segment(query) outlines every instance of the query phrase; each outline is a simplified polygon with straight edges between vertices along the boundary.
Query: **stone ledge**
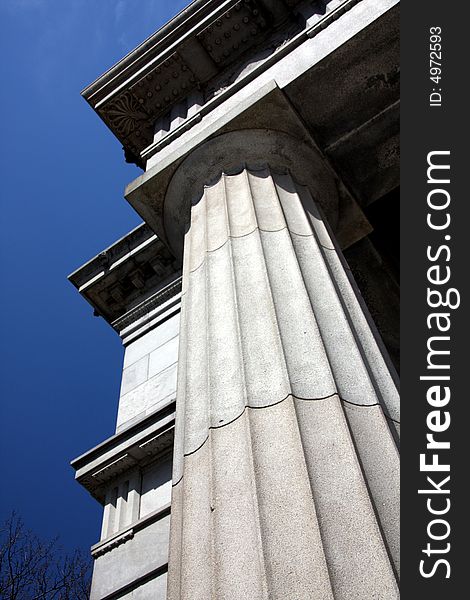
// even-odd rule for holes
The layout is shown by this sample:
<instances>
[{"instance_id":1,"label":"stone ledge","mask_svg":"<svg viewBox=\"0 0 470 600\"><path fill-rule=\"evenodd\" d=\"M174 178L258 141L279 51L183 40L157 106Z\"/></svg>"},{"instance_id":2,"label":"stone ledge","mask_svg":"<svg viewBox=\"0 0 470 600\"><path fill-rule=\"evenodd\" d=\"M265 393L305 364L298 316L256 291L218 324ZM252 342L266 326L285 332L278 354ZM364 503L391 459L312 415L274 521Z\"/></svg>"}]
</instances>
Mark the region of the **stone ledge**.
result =
<instances>
[{"instance_id":1,"label":"stone ledge","mask_svg":"<svg viewBox=\"0 0 470 600\"><path fill-rule=\"evenodd\" d=\"M156 411L140 421L109 438L96 447L72 461L71 465L76 471L76 480L97 500L103 505L105 501L105 489L108 482L130 469L144 466L172 447L174 438L175 401Z\"/></svg>"}]
</instances>

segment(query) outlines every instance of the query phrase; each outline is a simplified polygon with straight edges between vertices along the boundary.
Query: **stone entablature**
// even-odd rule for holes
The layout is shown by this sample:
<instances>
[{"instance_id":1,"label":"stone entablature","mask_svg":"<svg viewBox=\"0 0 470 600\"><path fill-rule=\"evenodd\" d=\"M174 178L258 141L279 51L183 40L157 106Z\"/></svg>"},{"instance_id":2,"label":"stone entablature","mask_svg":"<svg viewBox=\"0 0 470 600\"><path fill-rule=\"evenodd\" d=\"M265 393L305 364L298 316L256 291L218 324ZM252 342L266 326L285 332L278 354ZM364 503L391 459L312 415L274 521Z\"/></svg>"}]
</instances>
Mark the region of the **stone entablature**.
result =
<instances>
[{"instance_id":1,"label":"stone entablature","mask_svg":"<svg viewBox=\"0 0 470 600\"><path fill-rule=\"evenodd\" d=\"M296 45L320 31L360 0L305 1L295 0L250 0L196 1L82 92L84 97L123 144L127 160L143 166L156 137L165 137L165 121L179 115L179 124L196 111L194 97L200 93L199 107L238 80L239 65L248 64L253 61L253 57L262 62L286 44L289 39L297 37Z\"/></svg>"},{"instance_id":2,"label":"stone entablature","mask_svg":"<svg viewBox=\"0 0 470 600\"><path fill-rule=\"evenodd\" d=\"M172 449L174 436L175 402L170 402L165 408L161 408L135 424L114 435L71 462L72 467L76 470L76 479L101 504L105 503L107 487L110 482L136 467L142 468L151 462L157 457Z\"/></svg>"},{"instance_id":3,"label":"stone entablature","mask_svg":"<svg viewBox=\"0 0 470 600\"><path fill-rule=\"evenodd\" d=\"M160 30L84 91L83 95L122 143L128 155L132 155L139 162L140 152L153 141L154 123L175 104L215 76L245 52L250 50L282 21L289 17L289 11L298 1L249 0L203 1L196 0L173 20L165 27Z\"/></svg>"},{"instance_id":4,"label":"stone entablature","mask_svg":"<svg viewBox=\"0 0 470 600\"><path fill-rule=\"evenodd\" d=\"M142 224L69 277L85 298L110 324L119 335L125 347L123 371L115 435L72 462L72 466L76 471L76 479L104 507L101 540L93 546L94 572L91 596L94 600L121 597L138 585L150 596L161 597L166 581L170 512L172 457L174 432L178 337L181 290L181 276L169 251L147 225ZM148 552L149 539L156 540ZM138 562L132 557L144 555Z\"/></svg>"},{"instance_id":5,"label":"stone entablature","mask_svg":"<svg viewBox=\"0 0 470 600\"><path fill-rule=\"evenodd\" d=\"M119 332L124 344L128 344L152 328L158 325L161 321L179 311L182 281L180 275L176 274L174 278L166 285L162 287L144 301L117 319L112 324L113 328Z\"/></svg>"},{"instance_id":6,"label":"stone entablature","mask_svg":"<svg viewBox=\"0 0 470 600\"><path fill-rule=\"evenodd\" d=\"M133 321L139 319L147 312L167 301L178 292L178 284L174 282L180 277L173 257L164 245L146 224L142 224L70 275L69 279L88 302L93 306L96 316L102 316L118 331L131 325Z\"/></svg>"}]
</instances>

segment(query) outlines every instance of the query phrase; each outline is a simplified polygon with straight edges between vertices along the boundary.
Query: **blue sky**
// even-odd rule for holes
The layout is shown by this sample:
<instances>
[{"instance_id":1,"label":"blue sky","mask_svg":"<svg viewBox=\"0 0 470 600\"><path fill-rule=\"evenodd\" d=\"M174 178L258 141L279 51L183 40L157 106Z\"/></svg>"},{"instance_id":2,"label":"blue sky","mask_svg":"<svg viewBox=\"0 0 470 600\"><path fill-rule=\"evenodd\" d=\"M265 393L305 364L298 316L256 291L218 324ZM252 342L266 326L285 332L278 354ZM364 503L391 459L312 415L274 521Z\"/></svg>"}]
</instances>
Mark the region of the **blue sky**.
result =
<instances>
[{"instance_id":1,"label":"blue sky","mask_svg":"<svg viewBox=\"0 0 470 600\"><path fill-rule=\"evenodd\" d=\"M141 172L134 166L125 164L121 146L80 96L80 91L189 3L185 0L0 0L1 40L1 160L0 306L2 334L0 338L0 521L14 508L38 534L50 537L59 534L64 548L87 548L99 539L101 508L75 481L68 461L112 435L116 417L123 352L119 338L103 320L92 317L92 310L66 279L68 274L137 225L141 220L123 198L124 186Z\"/></svg>"}]
</instances>

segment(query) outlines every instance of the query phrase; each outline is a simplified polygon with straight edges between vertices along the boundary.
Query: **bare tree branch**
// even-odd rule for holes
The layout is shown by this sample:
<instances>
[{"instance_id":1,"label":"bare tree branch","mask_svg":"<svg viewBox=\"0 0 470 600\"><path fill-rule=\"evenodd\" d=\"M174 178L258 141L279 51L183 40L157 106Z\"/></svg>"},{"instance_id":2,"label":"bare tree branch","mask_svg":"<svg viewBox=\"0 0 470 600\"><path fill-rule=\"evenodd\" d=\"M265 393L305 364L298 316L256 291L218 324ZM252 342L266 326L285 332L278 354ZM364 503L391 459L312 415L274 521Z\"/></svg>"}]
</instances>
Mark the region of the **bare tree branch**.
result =
<instances>
[{"instance_id":1,"label":"bare tree branch","mask_svg":"<svg viewBox=\"0 0 470 600\"><path fill-rule=\"evenodd\" d=\"M91 560L78 551L71 555L64 553L58 544L58 538L48 541L43 541L32 532L26 529L22 520L15 512L0 527L0 600L88 600L91 577Z\"/></svg>"}]
</instances>

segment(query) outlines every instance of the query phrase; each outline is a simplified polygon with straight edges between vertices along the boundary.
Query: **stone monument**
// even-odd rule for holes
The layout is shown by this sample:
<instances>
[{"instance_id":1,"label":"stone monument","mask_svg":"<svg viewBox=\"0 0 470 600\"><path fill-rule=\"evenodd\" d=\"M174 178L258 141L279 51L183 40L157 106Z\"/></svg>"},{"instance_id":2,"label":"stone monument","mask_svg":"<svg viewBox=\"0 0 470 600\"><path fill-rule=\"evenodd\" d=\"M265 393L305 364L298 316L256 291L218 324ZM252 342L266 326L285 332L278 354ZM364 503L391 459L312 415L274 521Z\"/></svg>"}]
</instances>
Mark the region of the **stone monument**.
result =
<instances>
[{"instance_id":1,"label":"stone monument","mask_svg":"<svg viewBox=\"0 0 470 600\"><path fill-rule=\"evenodd\" d=\"M78 480L104 508L101 539L91 550L95 561L91 599L246 600L393 600L399 597L399 510L398 281L397 264L399 160L399 21L397 0L194 0L188 7L83 91L83 96L123 145L126 159L143 168L143 174L127 186L125 197L145 222L71 275L70 281L122 339L125 351L116 434L72 462Z\"/></svg>"}]
</instances>

